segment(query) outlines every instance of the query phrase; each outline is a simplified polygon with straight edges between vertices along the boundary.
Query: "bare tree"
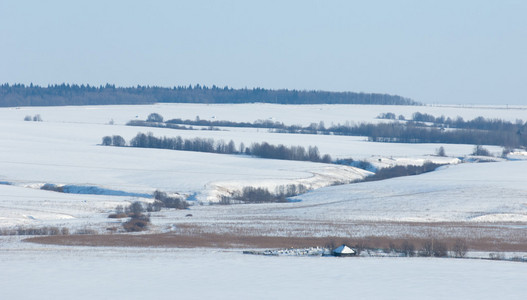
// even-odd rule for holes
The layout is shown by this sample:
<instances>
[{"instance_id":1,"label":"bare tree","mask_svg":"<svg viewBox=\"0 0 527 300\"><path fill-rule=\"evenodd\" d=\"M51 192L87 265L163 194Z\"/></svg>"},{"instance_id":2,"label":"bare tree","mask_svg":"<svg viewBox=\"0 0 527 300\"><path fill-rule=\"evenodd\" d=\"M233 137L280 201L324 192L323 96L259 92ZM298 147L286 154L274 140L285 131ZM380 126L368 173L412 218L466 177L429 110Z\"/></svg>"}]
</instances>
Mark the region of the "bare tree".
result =
<instances>
[{"instance_id":1,"label":"bare tree","mask_svg":"<svg viewBox=\"0 0 527 300\"><path fill-rule=\"evenodd\" d=\"M474 148L472 155L481 156L491 156L490 152L486 149L480 145L476 145Z\"/></svg>"},{"instance_id":2,"label":"bare tree","mask_svg":"<svg viewBox=\"0 0 527 300\"><path fill-rule=\"evenodd\" d=\"M422 256L429 257L433 255L433 240L430 239L423 242L421 250L419 252L419 256Z\"/></svg>"},{"instance_id":3,"label":"bare tree","mask_svg":"<svg viewBox=\"0 0 527 300\"><path fill-rule=\"evenodd\" d=\"M127 208L128 212L133 216L137 216L138 217L142 215L142 214L145 210L141 202L137 201L135 201Z\"/></svg>"},{"instance_id":4,"label":"bare tree","mask_svg":"<svg viewBox=\"0 0 527 300\"><path fill-rule=\"evenodd\" d=\"M433 256L438 257L444 257L448 256L448 249L445 243L435 240L433 242Z\"/></svg>"},{"instance_id":5,"label":"bare tree","mask_svg":"<svg viewBox=\"0 0 527 300\"><path fill-rule=\"evenodd\" d=\"M112 144L113 146L122 147L126 145L126 142L124 138L119 135L115 135L113 136L112 137Z\"/></svg>"},{"instance_id":6,"label":"bare tree","mask_svg":"<svg viewBox=\"0 0 527 300\"><path fill-rule=\"evenodd\" d=\"M436 155L443 157L447 156L446 155L445 150L443 146L439 147L436 151Z\"/></svg>"},{"instance_id":7,"label":"bare tree","mask_svg":"<svg viewBox=\"0 0 527 300\"><path fill-rule=\"evenodd\" d=\"M414 245L407 240L404 240L401 246L401 250L406 256L410 257L415 256L415 249Z\"/></svg>"},{"instance_id":8,"label":"bare tree","mask_svg":"<svg viewBox=\"0 0 527 300\"><path fill-rule=\"evenodd\" d=\"M456 239L452 248L452 253L453 251L454 256L460 258L465 257L466 254L468 249L467 246L466 241L462 239Z\"/></svg>"},{"instance_id":9,"label":"bare tree","mask_svg":"<svg viewBox=\"0 0 527 300\"><path fill-rule=\"evenodd\" d=\"M102 145L105 146L110 146L112 143L112 137L108 136L104 136L106 137L103 137L102 141Z\"/></svg>"}]
</instances>

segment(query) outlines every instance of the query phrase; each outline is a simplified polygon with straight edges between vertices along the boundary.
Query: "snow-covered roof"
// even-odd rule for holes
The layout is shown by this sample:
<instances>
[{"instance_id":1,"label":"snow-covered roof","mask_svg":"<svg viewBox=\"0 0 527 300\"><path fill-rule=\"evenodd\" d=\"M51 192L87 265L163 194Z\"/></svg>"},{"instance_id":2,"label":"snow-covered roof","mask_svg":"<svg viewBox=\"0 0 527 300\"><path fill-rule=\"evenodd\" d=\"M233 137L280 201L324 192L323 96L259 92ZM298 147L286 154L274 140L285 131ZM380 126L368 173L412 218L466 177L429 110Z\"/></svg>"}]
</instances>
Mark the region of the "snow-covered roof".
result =
<instances>
[{"instance_id":1,"label":"snow-covered roof","mask_svg":"<svg viewBox=\"0 0 527 300\"><path fill-rule=\"evenodd\" d=\"M354 254L355 252L354 250L343 244L343 245L340 246L333 250L333 253L346 254Z\"/></svg>"}]
</instances>

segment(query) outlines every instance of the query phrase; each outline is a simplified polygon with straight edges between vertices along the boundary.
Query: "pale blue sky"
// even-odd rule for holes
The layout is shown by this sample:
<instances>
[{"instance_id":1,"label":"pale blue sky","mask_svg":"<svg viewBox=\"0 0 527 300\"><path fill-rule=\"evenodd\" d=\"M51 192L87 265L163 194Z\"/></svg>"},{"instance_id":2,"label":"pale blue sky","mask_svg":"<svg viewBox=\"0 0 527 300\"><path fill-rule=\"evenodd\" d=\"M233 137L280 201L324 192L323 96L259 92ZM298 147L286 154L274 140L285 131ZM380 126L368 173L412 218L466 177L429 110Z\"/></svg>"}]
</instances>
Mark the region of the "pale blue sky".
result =
<instances>
[{"instance_id":1,"label":"pale blue sky","mask_svg":"<svg viewBox=\"0 0 527 300\"><path fill-rule=\"evenodd\" d=\"M423 1L183 1L98 1L48 1L0 0L0 83L31 83L43 85L58 83L88 83L94 85L113 83L120 86L143 85L169 86L195 84L240 87L253 87L366 92L397 94L427 103L494 104L527 104L527 1Z\"/></svg>"}]
</instances>

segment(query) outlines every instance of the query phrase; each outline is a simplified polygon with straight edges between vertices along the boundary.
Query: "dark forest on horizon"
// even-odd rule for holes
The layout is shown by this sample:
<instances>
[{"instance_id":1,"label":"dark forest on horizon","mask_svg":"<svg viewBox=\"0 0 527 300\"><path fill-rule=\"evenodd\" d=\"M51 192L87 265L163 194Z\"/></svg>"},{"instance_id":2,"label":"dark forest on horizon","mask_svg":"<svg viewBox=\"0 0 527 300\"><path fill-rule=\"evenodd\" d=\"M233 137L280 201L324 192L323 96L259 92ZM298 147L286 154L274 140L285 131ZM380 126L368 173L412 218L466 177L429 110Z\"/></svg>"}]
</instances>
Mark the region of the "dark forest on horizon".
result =
<instances>
[{"instance_id":1,"label":"dark forest on horizon","mask_svg":"<svg viewBox=\"0 0 527 300\"><path fill-rule=\"evenodd\" d=\"M212 104L227 103L263 103L286 104L354 104L391 105L421 105L420 103L410 99L395 95L371 93L312 91L280 89L276 90L263 88L241 89L235 89L228 87L218 87L214 85L210 87L198 85L176 86L171 88L152 86L120 87L110 84L98 86L70 84L64 84L57 85L50 85L43 87L36 85L12 84L0 84L0 107L33 106L93 105L147 104L158 103L208 103Z\"/></svg>"}]
</instances>

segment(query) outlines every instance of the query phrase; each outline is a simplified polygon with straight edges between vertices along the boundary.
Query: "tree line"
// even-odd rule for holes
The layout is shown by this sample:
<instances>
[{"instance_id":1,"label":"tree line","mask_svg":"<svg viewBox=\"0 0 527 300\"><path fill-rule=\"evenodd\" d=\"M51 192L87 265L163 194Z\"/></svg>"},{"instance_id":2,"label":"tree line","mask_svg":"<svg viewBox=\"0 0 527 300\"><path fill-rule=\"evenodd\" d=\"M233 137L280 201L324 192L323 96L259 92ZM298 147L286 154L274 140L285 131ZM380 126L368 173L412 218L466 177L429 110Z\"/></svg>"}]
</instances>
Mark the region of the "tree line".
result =
<instances>
[{"instance_id":1,"label":"tree line","mask_svg":"<svg viewBox=\"0 0 527 300\"><path fill-rule=\"evenodd\" d=\"M521 132L526 130L527 123L523 123L523 120L516 120L516 123L500 119L490 119L479 116L471 120L466 121L461 117L459 116L455 118L446 117L443 115L436 117L430 114L418 112L413 113L410 121L422 123L432 123L432 127L452 128L463 129L489 130L504 131L512 131ZM389 112L387 113L382 113L376 118L383 119L391 119L395 121L396 117L394 113ZM397 120L405 120L404 116L400 115ZM422 126L426 126L425 124L421 124Z\"/></svg>"},{"instance_id":2,"label":"tree line","mask_svg":"<svg viewBox=\"0 0 527 300\"><path fill-rule=\"evenodd\" d=\"M365 136L371 141L379 142L424 143L468 144L481 145L496 145L510 148L523 147L527 146L527 124L520 120L515 123L497 119L487 119L479 117L465 122L460 116L454 120L442 117L436 118L428 114L414 113L412 119L407 121L396 121L376 124L368 123L336 125L326 127L323 122L313 123L307 126L292 125L266 120L259 120L252 123L214 120L216 121L202 120L198 117L194 120L171 119L165 122L163 117L155 112L148 116L146 121L136 120L128 122L127 125L138 126L176 128L182 125L194 125L214 127L214 126L235 127L266 128L278 133L313 134L327 134L353 136ZM384 118L395 119L395 113L386 113L378 116ZM434 125L429 125L424 122L432 122ZM399 120L404 119L400 115Z\"/></svg>"},{"instance_id":3,"label":"tree line","mask_svg":"<svg viewBox=\"0 0 527 300\"><path fill-rule=\"evenodd\" d=\"M131 139L128 145L131 147L151 148L202 152L224 154L245 154L263 158L289 160L308 161L314 162L331 163L331 156L327 154L321 155L317 146L309 146L307 149L302 146L297 146L271 145L266 142L258 143L254 143L249 146L245 146L242 142L238 147L232 140L227 143L222 140L216 141L210 138L203 138L183 139L180 135L174 138L162 137L156 137L151 133L138 133L135 137ZM102 145L107 146L118 146L122 147L127 145L125 139L117 135L112 136L106 136L102 138Z\"/></svg>"},{"instance_id":4,"label":"tree line","mask_svg":"<svg viewBox=\"0 0 527 300\"><path fill-rule=\"evenodd\" d=\"M241 191L237 191L228 196L222 196L219 203L223 205L239 203L249 204L250 203L283 203L287 202L288 197L296 196L304 193L308 191L307 187L301 184L290 184L286 186L282 185L276 188L274 193L270 192L267 188L257 187L250 187L252 186L244 187Z\"/></svg>"},{"instance_id":5,"label":"tree line","mask_svg":"<svg viewBox=\"0 0 527 300\"><path fill-rule=\"evenodd\" d=\"M417 102L400 96L375 93L337 92L300 90L252 88L235 89L227 86L223 87L195 85L167 87L150 86L120 87L110 84L97 86L71 84L50 85L43 87L37 85L11 84L0 85L0 107L29 106L93 105L171 103L255 103L253 102L284 104L364 104L387 105L421 105Z\"/></svg>"}]
</instances>

